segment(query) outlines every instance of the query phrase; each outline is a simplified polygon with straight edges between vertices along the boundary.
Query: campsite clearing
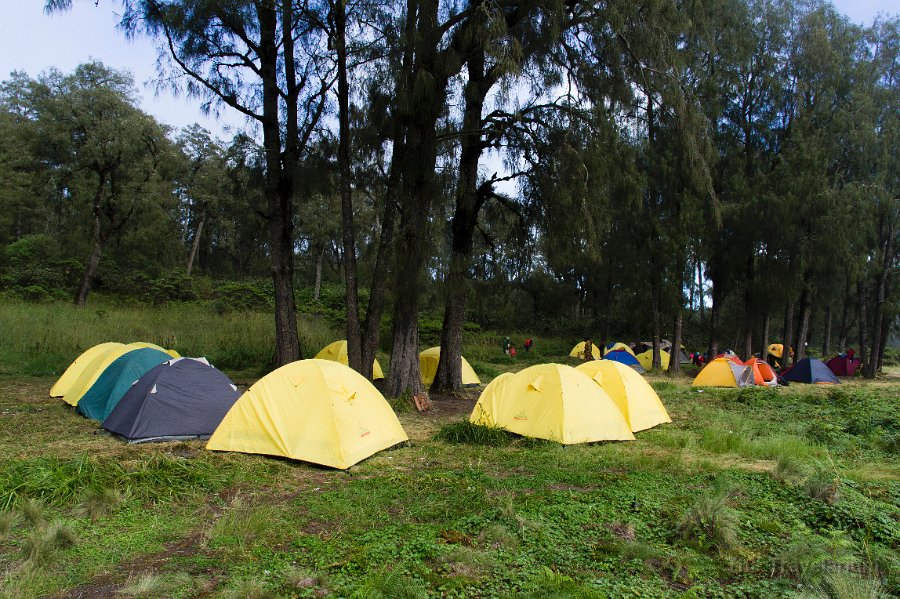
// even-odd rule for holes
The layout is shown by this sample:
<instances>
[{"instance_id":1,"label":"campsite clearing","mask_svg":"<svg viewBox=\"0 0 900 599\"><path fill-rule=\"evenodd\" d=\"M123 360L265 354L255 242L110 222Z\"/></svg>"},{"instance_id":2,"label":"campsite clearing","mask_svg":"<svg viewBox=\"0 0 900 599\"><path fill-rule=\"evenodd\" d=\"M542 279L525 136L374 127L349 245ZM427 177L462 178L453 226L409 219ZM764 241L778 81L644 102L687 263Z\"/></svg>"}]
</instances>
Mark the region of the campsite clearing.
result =
<instances>
[{"instance_id":1,"label":"campsite clearing","mask_svg":"<svg viewBox=\"0 0 900 599\"><path fill-rule=\"evenodd\" d=\"M350 596L426 596L666 596L692 588L704 596L778 596L800 588L823 588L838 576L862 585L877 577L882 592L900 591L896 553L900 539L900 470L896 460L900 430L896 409L900 379L898 371L875 383L850 382L838 387L795 385L781 389L691 389L688 379L650 378L674 421L636 434L636 442L566 446L473 428L466 423L478 391L453 399L434 398L435 411L421 415L399 400L394 404L411 443L377 455L344 472L260 456L204 451L202 441L127 446L46 393L54 378L0 378L0 516L11 524L0 536L0 567L5 573L0 594L13 597L99 597L121 592L128 596ZM709 530L697 523L711 513L721 519Z\"/></svg>"}]
</instances>

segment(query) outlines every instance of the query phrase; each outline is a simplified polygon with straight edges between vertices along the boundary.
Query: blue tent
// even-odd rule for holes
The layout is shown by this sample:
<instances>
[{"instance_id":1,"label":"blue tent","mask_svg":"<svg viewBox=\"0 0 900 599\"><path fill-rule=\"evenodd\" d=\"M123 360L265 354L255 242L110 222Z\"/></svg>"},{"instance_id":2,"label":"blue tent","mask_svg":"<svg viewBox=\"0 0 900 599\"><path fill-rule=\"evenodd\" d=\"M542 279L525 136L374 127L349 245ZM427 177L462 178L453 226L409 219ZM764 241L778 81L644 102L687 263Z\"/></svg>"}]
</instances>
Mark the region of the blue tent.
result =
<instances>
[{"instance_id":1,"label":"blue tent","mask_svg":"<svg viewBox=\"0 0 900 599\"><path fill-rule=\"evenodd\" d=\"M786 381L811 384L813 383L840 384L839 380L827 365L820 360L813 358L803 358L781 375Z\"/></svg>"},{"instance_id":2,"label":"blue tent","mask_svg":"<svg viewBox=\"0 0 900 599\"><path fill-rule=\"evenodd\" d=\"M615 350L607 353L602 359L616 361L631 367L640 373L644 373L645 370L635 356L624 350Z\"/></svg>"},{"instance_id":3,"label":"blue tent","mask_svg":"<svg viewBox=\"0 0 900 599\"><path fill-rule=\"evenodd\" d=\"M94 420L102 421L106 419L109 414L119 401L137 380L147 372L156 366L172 358L169 354L152 348L143 348L125 353L109 365L79 401L76 410L83 415Z\"/></svg>"}]
</instances>

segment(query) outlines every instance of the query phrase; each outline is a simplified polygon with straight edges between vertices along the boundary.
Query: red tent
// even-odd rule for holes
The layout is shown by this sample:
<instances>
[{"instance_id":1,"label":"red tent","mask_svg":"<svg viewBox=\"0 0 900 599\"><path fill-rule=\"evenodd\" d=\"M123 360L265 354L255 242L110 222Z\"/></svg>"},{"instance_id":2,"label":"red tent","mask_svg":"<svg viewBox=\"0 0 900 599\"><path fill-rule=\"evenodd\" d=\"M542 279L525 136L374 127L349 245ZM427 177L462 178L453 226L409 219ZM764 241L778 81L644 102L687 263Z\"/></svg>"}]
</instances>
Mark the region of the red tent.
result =
<instances>
[{"instance_id":1,"label":"red tent","mask_svg":"<svg viewBox=\"0 0 900 599\"><path fill-rule=\"evenodd\" d=\"M826 364L831 371L837 376L853 376L861 364L860 358L851 357L845 354L841 354L830 359Z\"/></svg>"}]
</instances>

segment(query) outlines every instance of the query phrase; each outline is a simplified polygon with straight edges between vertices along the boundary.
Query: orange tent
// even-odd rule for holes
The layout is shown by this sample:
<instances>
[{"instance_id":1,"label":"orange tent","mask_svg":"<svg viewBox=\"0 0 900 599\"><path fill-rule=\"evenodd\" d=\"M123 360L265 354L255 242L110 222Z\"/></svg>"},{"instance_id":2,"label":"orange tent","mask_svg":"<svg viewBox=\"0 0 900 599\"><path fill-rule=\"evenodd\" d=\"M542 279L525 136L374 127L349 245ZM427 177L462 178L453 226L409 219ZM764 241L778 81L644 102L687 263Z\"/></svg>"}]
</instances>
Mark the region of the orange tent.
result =
<instances>
[{"instance_id":1,"label":"orange tent","mask_svg":"<svg viewBox=\"0 0 900 599\"><path fill-rule=\"evenodd\" d=\"M757 358L752 358L747 361L744 364L751 367L756 385L774 386L777 385L777 377L774 371L768 363Z\"/></svg>"},{"instance_id":2,"label":"orange tent","mask_svg":"<svg viewBox=\"0 0 900 599\"><path fill-rule=\"evenodd\" d=\"M736 364L741 365L745 365L746 363L742 361L736 354L730 353L721 353L717 355L716 354L715 359L722 358L728 359Z\"/></svg>"}]
</instances>

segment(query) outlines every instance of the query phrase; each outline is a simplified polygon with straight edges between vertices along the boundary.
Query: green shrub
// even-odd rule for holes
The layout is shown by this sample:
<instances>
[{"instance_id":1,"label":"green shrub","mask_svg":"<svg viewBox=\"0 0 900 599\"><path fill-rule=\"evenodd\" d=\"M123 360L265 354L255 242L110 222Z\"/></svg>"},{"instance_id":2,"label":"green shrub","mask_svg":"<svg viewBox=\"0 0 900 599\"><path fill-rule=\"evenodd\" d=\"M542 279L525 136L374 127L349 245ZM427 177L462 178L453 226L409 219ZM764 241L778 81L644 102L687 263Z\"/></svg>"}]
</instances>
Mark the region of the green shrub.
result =
<instances>
[{"instance_id":1,"label":"green shrub","mask_svg":"<svg viewBox=\"0 0 900 599\"><path fill-rule=\"evenodd\" d=\"M702 495L684 514L677 525L677 529L682 540L702 550L711 550L722 552L733 548L737 542L738 533L739 513L728 505L730 494L724 491L714 493L707 493Z\"/></svg>"},{"instance_id":2,"label":"green shrub","mask_svg":"<svg viewBox=\"0 0 900 599\"><path fill-rule=\"evenodd\" d=\"M217 304L223 307L222 314L228 309L232 309L243 312L250 311L266 311L272 309L274 298L274 291L271 284L267 285L262 282L228 282L220 285L216 288L215 293Z\"/></svg>"}]
</instances>

